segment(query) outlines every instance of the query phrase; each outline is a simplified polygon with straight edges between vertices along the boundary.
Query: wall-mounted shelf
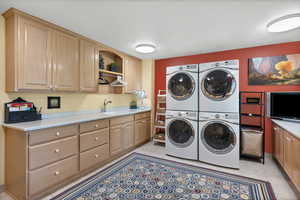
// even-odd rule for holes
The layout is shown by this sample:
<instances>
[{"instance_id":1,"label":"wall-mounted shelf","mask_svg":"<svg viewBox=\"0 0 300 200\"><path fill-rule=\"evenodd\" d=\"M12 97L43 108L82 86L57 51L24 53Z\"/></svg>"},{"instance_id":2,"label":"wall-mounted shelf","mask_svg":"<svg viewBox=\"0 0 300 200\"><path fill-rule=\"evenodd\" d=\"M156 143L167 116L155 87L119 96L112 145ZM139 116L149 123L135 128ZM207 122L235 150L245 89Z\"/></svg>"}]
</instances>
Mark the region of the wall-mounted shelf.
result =
<instances>
[{"instance_id":1,"label":"wall-mounted shelf","mask_svg":"<svg viewBox=\"0 0 300 200\"><path fill-rule=\"evenodd\" d=\"M153 141L157 143L161 143L164 144L165 142L165 123L166 101L166 90L159 90L159 94L157 96L157 102L156 115L154 125Z\"/></svg>"},{"instance_id":2,"label":"wall-mounted shelf","mask_svg":"<svg viewBox=\"0 0 300 200\"><path fill-rule=\"evenodd\" d=\"M110 85L113 82L117 79L117 75L123 77L124 67L124 57L115 52L108 49L99 49L98 53L99 55L99 79L103 79L105 80L110 84L99 84L99 93L106 94L122 94L123 92L123 87L114 87ZM114 69L111 69L109 65L114 64ZM102 64L101 62L102 59Z\"/></svg>"},{"instance_id":3,"label":"wall-mounted shelf","mask_svg":"<svg viewBox=\"0 0 300 200\"><path fill-rule=\"evenodd\" d=\"M102 73L105 73L119 76L123 76L123 74L118 72L115 72L107 70L100 69L99 71Z\"/></svg>"}]
</instances>

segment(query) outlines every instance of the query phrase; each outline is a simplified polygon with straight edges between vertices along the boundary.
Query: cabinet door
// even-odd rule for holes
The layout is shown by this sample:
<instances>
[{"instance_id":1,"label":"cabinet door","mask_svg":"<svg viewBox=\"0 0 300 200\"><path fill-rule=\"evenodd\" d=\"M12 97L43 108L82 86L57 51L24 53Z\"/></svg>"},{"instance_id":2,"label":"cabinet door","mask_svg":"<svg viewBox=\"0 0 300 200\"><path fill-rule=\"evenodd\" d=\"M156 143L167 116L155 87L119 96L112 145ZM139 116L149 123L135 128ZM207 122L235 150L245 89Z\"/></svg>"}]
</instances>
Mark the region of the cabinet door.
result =
<instances>
[{"instance_id":1,"label":"cabinet door","mask_svg":"<svg viewBox=\"0 0 300 200\"><path fill-rule=\"evenodd\" d=\"M53 35L55 36L54 49L54 71L53 75L54 81L54 89L58 91L78 91L79 85L79 43L78 38L62 32L57 32Z\"/></svg>"},{"instance_id":2,"label":"cabinet door","mask_svg":"<svg viewBox=\"0 0 300 200\"><path fill-rule=\"evenodd\" d=\"M273 126L274 142L274 156L281 165L283 165L283 141L284 143L283 139L282 130L278 127L275 125Z\"/></svg>"},{"instance_id":3,"label":"cabinet door","mask_svg":"<svg viewBox=\"0 0 300 200\"><path fill-rule=\"evenodd\" d=\"M122 127L120 124L119 126L115 126L110 128L110 154L112 155L120 153L123 150L122 145Z\"/></svg>"},{"instance_id":4,"label":"cabinet door","mask_svg":"<svg viewBox=\"0 0 300 200\"><path fill-rule=\"evenodd\" d=\"M130 148L134 146L134 127L133 122L129 122L131 123L127 123L123 125L121 126L123 126L122 130L123 144L123 149L125 150Z\"/></svg>"},{"instance_id":5,"label":"cabinet door","mask_svg":"<svg viewBox=\"0 0 300 200\"><path fill-rule=\"evenodd\" d=\"M96 92L97 90L98 73L98 69L96 61L97 61L96 56L97 56L96 51L96 45L91 42L80 40L80 91L85 92Z\"/></svg>"},{"instance_id":6,"label":"cabinet door","mask_svg":"<svg viewBox=\"0 0 300 200\"><path fill-rule=\"evenodd\" d=\"M293 151L294 157L294 163L295 161L294 170L294 178L296 185L297 188L300 192L300 163L299 154L298 154L300 151L300 139L295 139L294 142L294 153Z\"/></svg>"},{"instance_id":7,"label":"cabinet door","mask_svg":"<svg viewBox=\"0 0 300 200\"><path fill-rule=\"evenodd\" d=\"M135 145L140 144L143 142L146 129L145 131L145 121L143 120L137 120L139 121L135 121L135 128L134 126L135 130L134 129L135 137Z\"/></svg>"},{"instance_id":8,"label":"cabinet door","mask_svg":"<svg viewBox=\"0 0 300 200\"><path fill-rule=\"evenodd\" d=\"M147 120L146 118L145 125L145 131L146 129L144 137L144 142L148 141L150 139L151 135L151 120L149 117Z\"/></svg>"},{"instance_id":9,"label":"cabinet door","mask_svg":"<svg viewBox=\"0 0 300 200\"><path fill-rule=\"evenodd\" d=\"M24 18L19 17L19 41L18 74L18 80L16 80L18 84L17 89L43 90L51 90L51 59L50 55L51 47L51 31L48 27L41 24L32 20L28 20Z\"/></svg>"},{"instance_id":10,"label":"cabinet door","mask_svg":"<svg viewBox=\"0 0 300 200\"><path fill-rule=\"evenodd\" d=\"M139 120L135 122L135 144L140 144L145 142L150 139L151 129L150 124L151 122L149 118L145 119Z\"/></svg>"},{"instance_id":11,"label":"cabinet door","mask_svg":"<svg viewBox=\"0 0 300 200\"><path fill-rule=\"evenodd\" d=\"M283 166L289 176L292 177L293 175L293 168L294 160L293 162L294 156L294 150L293 139L288 132L285 131L284 136L283 134L284 140L284 157L283 155L284 160L284 164Z\"/></svg>"},{"instance_id":12,"label":"cabinet door","mask_svg":"<svg viewBox=\"0 0 300 200\"><path fill-rule=\"evenodd\" d=\"M126 56L125 60L124 75L125 81L126 81L128 85L125 88L126 92L129 93L134 91L135 90L141 90L142 88L142 81L141 76L142 78L142 61L136 58L130 57L131 56Z\"/></svg>"}]
</instances>

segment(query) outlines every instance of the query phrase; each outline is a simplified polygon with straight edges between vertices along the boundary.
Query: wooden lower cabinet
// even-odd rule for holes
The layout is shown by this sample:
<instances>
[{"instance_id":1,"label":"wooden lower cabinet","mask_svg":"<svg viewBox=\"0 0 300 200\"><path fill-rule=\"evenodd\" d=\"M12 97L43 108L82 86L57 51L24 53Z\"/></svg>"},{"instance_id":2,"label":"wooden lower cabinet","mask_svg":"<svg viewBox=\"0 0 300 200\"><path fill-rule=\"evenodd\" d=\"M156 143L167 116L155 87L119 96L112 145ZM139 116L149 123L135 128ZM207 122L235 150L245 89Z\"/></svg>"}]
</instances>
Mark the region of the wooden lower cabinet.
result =
<instances>
[{"instance_id":1,"label":"wooden lower cabinet","mask_svg":"<svg viewBox=\"0 0 300 200\"><path fill-rule=\"evenodd\" d=\"M98 120L65 126L38 130L30 132L25 132L9 128L6 129L5 162L6 173L5 182L7 192L16 200L33 200L40 199L44 196L53 192L63 186L102 165L138 146L150 139L150 112L133 115Z\"/></svg>"},{"instance_id":2,"label":"wooden lower cabinet","mask_svg":"<svg viewBox=\"0 0 300 200\"><path fill-rule=\"evenodd\" d=\"M273 126L273 131L274 143L273 141L274 147L274 156L281 165L283 165L283 149L284 147L283 143L284 145L283 134L282 129L277 126Z\"/></svg>"},{"instance_id":3,"label":"wooden lower cabinet","mask_svg":"<svg viewBox=\"0 0 300 200\"><path fill-rule=\"evenodd\" d=\"M145 142L150 139L150 119L148 118L144 119L143 119L136 121L135 122L135 144L137 145Z\"/></svg>"},{"instance_id":4,"label":"wooden lower cabinet","mask_svg":"<svg viewBox=\"0 0 300 200\"><path fill-rule=\"evenodd\" d=\"M85 170L96 165L96 164L101 162L109 158L109 144L105 144L91 150L84 152L80 154L80 171Z\"/></svg>"},{"instance_id":5,"label":"wooden lower cabinet","mask_svg":"<svg viewBox=\"0 0 300 200\"><path fill-rule=\"evenodd\" d=\"M284 170L299 191L300 191L300 162L299 155L298 155L300 151L300 139L297 138L290 133L286 130L280 127L273 123L274 137L274 156L275 158Z\"/></svg>"},{"instance_id":6,"label":"wooden lower cabinet","mask_svg":"<svg viewBox=\"0 0 300 200\"><path fill-rule=\"evenodd\" d=\"M123 149L122 142L122 127L123 126L119 125L110 128L110 154L113 155L120 153Z\"/></svg>"},{"instance_id":7,"label":"wooden lower cabinet","mask_svg":"<svg viewBox=\"0 0 300 200\"><path fill-rule=\"evenodd\" d=\"M134 142L134 122L132 121L123 124L114 126L110 128L110 154L113 155L117 154L121 152L131 148L135 145Z\"/></svg>"},{"instance_id":8,"label":"wooden lower cabinet","mask_svg":"<svg viewBox=\"0 0 300 200\"><path fill-rule=\"evenodd\" d=\"M128 149L134 146L134 123L132 122L130 122L125 124L124 123L122 131L123 143L123 147L124 149Z\"/></svg>"},{"instance_id":9,"label":"wooden lower cabinet","mask_svg":"<svg viewBox=\"0 0 300 200\"><path fill-rule=\"evenodd\" d=\"M72 157L45 167L32 171L29 172L29 196L35 195L36 194L70 177L74 175L79 172L78 165L78 159L77 155Z\"/></svg>"}]
</instances>

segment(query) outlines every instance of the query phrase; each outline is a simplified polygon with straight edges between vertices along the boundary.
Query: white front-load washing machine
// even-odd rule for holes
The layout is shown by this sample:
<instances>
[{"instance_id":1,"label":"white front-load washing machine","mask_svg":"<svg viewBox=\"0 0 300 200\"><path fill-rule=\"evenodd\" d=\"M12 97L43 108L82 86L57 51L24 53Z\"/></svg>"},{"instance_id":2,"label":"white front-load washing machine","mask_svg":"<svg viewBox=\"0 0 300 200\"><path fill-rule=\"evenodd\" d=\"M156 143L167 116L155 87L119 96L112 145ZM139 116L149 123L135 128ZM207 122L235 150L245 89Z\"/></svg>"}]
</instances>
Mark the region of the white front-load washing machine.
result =
<instances>
[{"instance_id":1,"label":"white front-load washing machine","mask_svg":"<svg viewBox=\"0 0 300 200\"><path fill-rule=\"evenodd\" d=\"M167 67L166 74L166 84L167 88L166 99L166 110L177 110L194 111L198 111L198 64L190 64L192 65L175 66Z\"/></svg>"},{"instance_id":2,"label":"white front-load washing machine","mask_svg":"<svg viewBox=\"0 0 300 200\"><path fill-rule=\"evenodd\" d=\"M229 61L224 61L207 63L199 64L199 88L200 86L199 95L199 112L239 112L239 60L227 60Z\"/></svg>"},{"instance_id":3,"label":"white front-load washing machine","mask_svg":"<svg viewBox=\"0 0 300 200\"><path fill-rule=\"evenodd\" d=\"M234 168L239 168L239 164L240 152L239 154L240 146L239 115L238 113L220 113L204 112L200 112L199 115L199 161L202 161L208 163L225 167Z\"/></svg>"},{"instance_id":4,"label":"white front-load washing machine","mask_svg":"<svg viewBox=\"0 0 300 200\"><path fill-rule=\"evenodd\" d=\"M174 111L166 110L166 149L167 155L175 156L176 157L194 160L198 160L198 112L186 111Z\"/></svg>"}]
</instances>

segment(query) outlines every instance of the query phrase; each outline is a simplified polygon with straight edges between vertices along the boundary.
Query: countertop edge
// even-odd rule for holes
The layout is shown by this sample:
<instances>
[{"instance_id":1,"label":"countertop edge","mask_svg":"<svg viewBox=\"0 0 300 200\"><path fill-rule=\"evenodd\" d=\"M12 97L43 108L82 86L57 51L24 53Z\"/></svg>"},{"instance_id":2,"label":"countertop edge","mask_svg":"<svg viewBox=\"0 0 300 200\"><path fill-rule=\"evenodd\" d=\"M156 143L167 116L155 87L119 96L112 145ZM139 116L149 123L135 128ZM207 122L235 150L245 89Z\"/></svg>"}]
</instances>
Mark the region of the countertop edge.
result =
<instances>
[{"instance_id":1,"label":"countertop edge","mask_svg":"<svg viewBox=\"0 0 300 200\"><path fill-rule=\"evenodd\" d=\"M147 109L140 110L124 111L124 113L119 113L117 112L113 114L108 114L104 116L98 117L93 117L85 119L71 120L70 118L70 122L59 122L51 124L49 121L49 125L38 125L27 128L23 128L16 126L17 122L16 124L7 124L3 123L1 124L3 127L21 131L26 132L33 131L50 128L75 124L87 122L97 120L106 119L111 118L124 116L128 115L132 115L144 112L148 112L152 110L151 108L145 108ZM48 119L43 119L43 121L50 120ZM58 117L57 119L58 121L60 117ZM31 123L33 122L29 122L27 123ZM32 121L35 122L37 121Z\"/></svg>"},{"instance_id":2,"label":"countertop edge","mask_svg":"<svg viewBox=\"0 0 300 200\"><path fill-rule=\"evenodd\" d=\"M300 139L300 131L297 135L294 130L291 129L293 128L288 128L284 126L282 126L282 123L291 123L297 125L299 125L299 131L300 129L300 123L296 122L288 121L273 119L271 119L273 123L274 122L275 123L282 128L286 130L290 133L295 137L298 139Z\"/></svg>"}]
</instances>

